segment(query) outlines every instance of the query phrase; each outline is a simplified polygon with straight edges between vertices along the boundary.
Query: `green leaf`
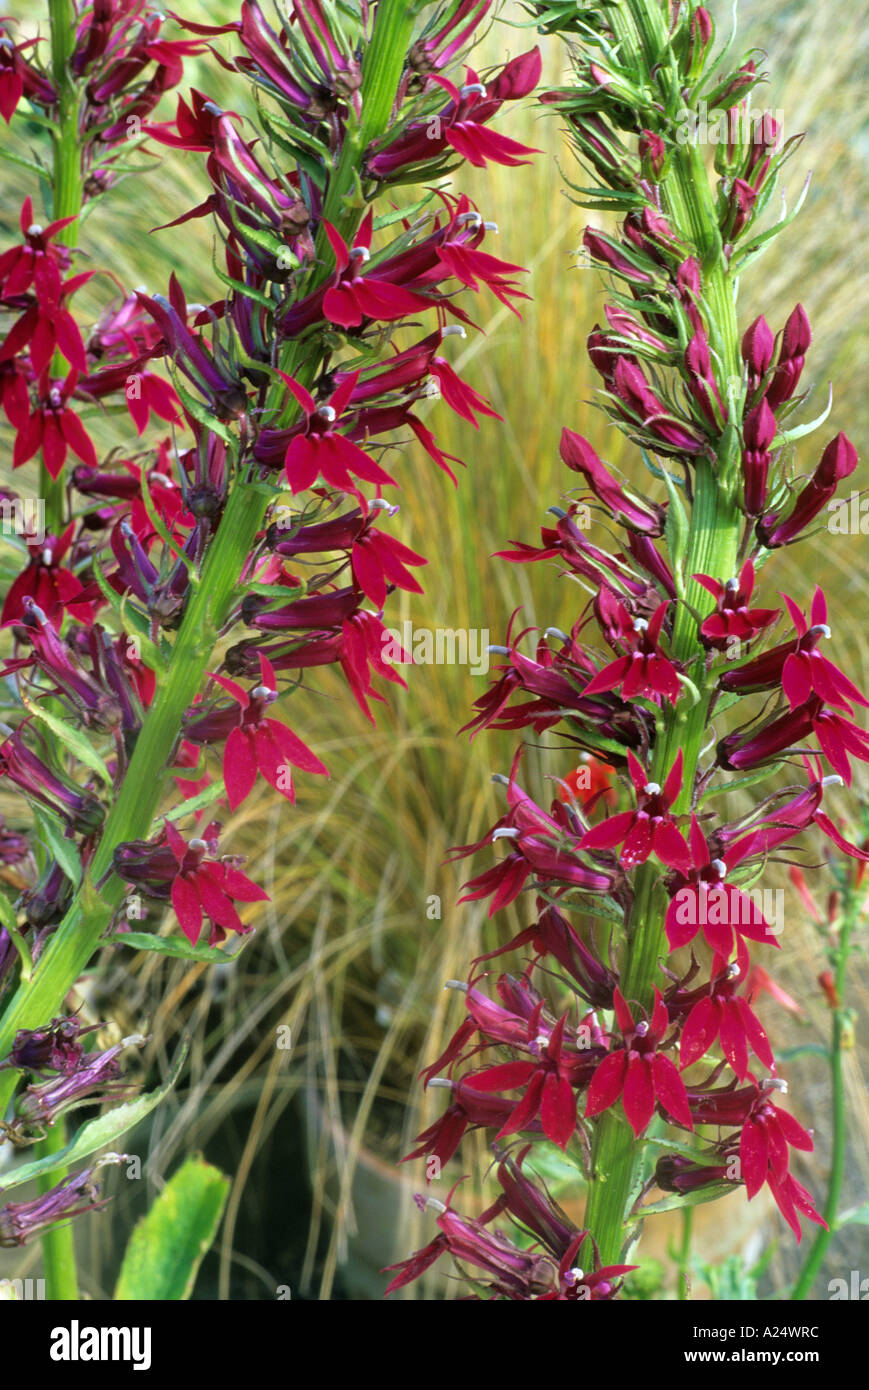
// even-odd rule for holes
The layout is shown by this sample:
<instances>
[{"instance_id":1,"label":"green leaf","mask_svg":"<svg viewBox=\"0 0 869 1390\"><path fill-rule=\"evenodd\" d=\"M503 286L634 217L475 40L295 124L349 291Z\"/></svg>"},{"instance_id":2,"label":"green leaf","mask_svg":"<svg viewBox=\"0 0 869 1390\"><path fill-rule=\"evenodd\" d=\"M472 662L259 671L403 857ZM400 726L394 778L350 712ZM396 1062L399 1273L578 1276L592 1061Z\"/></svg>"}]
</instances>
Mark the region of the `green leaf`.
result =
<instances>
[{"instance_id":1,"label":"green leaf","mask_svg":"<svg viewBox=\"0 0 869 1390\"><path fill-rule=\"evenodd\" d=\"M192 945L186 938L173 936L164 937L145 932L121 932L103 938L103 944L124 945L137 950L151 951L163 955L184 959L226 964L234 960L241 947L235 953L230 954L218 948L205 945Z\"/></svg>"},{"instance_id":2,"label":"green leaf","mask_svg":"<svg viewBox=\"0 0 869 1390\"><path fill-rule=\"evenodd\" d=\"M848 1224L856 1224L869 1225L869 1203L866 1203L861 1206L839 1216L835 1224L835 1229L838 1229Z\"/></svg>"},{"instance_id":3,"label":"green leaf","mask_svg":"<svg viewBox=\"0 0 869 1390\"><path fill-rule=\"evenodd\" d=\"M115 1301L182 1301L190 1298L201 1261L215 1238L228 1195L230 1179L197 1155L188 1159L169 1181L146 1215L134 1229L127 1246L114 1296Z\"/></svg>"},{"instance_id":4,"label":"green leaf","mask_svg":"<svg viewBox=\"0 0 869 1390\"><path fill-rule=\"evenodd\" d=\"M638 1216L643 1217L647 1215L659 1213L678 1208L691 1207L717 1200L730 1192L736 1190L737 1184L722 1182L685 1194L673 1193L668 1195L665 1199L643 1206L638 1212Z\"/></svg>"},{"instance_id":5,"label":"green leaf","mask_svg":"<svg viewBox=\"0 0 869 1390\"><path fill-rule=\"evenodd\" d=\"M80 1128L71 1142L62 1150L16 1168L2 1175L2 1192L64 1167L69 1167L115 1141L142 1120L166 1097L177 1081L186 1058L189 1044L186 1040L165 1084L149 1094L143 1094L110 1110Z\"/></svg>"},{"instance_id":6,"label":"green leaf","mask_svg":"<svg viewBox=\"0 0 869 1390\"><path fill-rule=\"evenodd\" d=\"M47 725L59 740L65 744L79 761L89 767L100 777L110 789L113 785L111 775L104 761L93 748L87 738L79 731L66 724L42 705L31 701L22 692L22 702L31 714Z\"/></svg>"},{"instance_id":7,"label":"green leaf","mask_svg":"<svg viewBox=\"0 0 869 1390\"><path fill-rule=\"evenodd\" d=\"M30 951L18 927L15 910L4 894L0 891L0 923L6 930L19 956L21 964L21 980L29 984L33 969L33 963Z\"/></svg>"},{"instance_id":8,"label":"green leaf","mask_svg":"<svg viewBox=\"0 0 869 1390\"><path fill-rule=\"evenodd\" d=\"M34 809L34 816L41 834L55 858L69 880L77 888L82 878L82 865L75 843L65 837L61 822L44 808Z\"/></svg>"}]
</instances>

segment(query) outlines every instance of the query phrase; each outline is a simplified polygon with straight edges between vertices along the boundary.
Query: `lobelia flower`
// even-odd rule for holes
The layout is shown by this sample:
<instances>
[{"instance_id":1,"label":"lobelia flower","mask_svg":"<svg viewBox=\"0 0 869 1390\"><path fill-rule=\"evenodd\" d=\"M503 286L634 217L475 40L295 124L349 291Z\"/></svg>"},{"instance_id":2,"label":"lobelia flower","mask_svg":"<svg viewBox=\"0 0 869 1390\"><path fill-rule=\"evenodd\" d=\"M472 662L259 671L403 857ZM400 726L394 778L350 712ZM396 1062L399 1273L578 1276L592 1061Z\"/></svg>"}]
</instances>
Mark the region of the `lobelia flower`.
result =
<instances>
[{"instance_id":1,"label":"lobelia flower","mask_svg":"<svg viewBox=\"0 0 869 1390\"><path fill-rule=\"evenodd\" d=\"M732 770L754 768L775 760L787 751L795 751L805 737L814 734L825 757L847 786L851 786L852 772L849 757L855 757L862 761L869 761L869 734L836 712L825 709L822 699L812 696L807 702L779 717L764 722L759 730L746 736L740 731L719 741L717 755L719 765Z\"/></svg>"},{"instance_id":2,"label":"lobelia flower","mask_svg":"<svg viewBox=\"0 0 869 1390\"><path fill-rule=\"evenodd\" d=\"M701 639L707 648L727 651L734 642L745 644L778 620L780 609L751 609L749 605L755 586L755 569L750 559L745 562L738 577L730 579L724 584L710 576L697 573L691 577L716 599L716 611L703 620L699 628ZM721 678L722 685L731 689L726 683L733 673L727 671Z\"/></svg>"},{"instance_id":3,"label":"lobelia flower","mask_svg":"<svg viewBox=\"0 0 869 1390\"><path fill-rule=\"evenodd\" d=\"M25 603L28 598L36 605L50 623L59 630L65 612L88 627L94 620L94 613L85 588L72 571L63 566L63 562L73 544L75 524L71 522L61 536L46 535L42 541L26 540L31 561L9 587L3 606L0 621L4 624L20 619L25 614Z\"/></svg>"},{"instance_id":4,"label":"lobelia flower","mask_svg":"<svg viewBox=\"0 0 869 1390\"><path fill-rule=\"evenodd\" d=\"M104 820L104 811L100 802L91 793L82 793L70 786L56 774L34 753L25 745L20 728L8 734L0 747L0 777L7 777L24 792L25 796L38 802L63 820L73 834L91 835L98 830Z\"/></svg>"},{"instance_id":5,"label":"lobelia flower","mask_svg":"<svg viewBox=\"0 0 869 1390\"><path fill-rule=\"evenodd\" d=\"M850 713L852 702L869 708L869 702L849 679L817 649L820 640L832 636L827 621L827 606L824 591L817 587L813 596L810 627L798 606L786 595L782 595L797 634L794 640L769 649L760 656L725 673L720 680L724 689L741 693L781 687L792 709L803 704L813 695Z\"/></svg>"},{"instance_id":6,"label":"lobelia flower","mask_svg":"<svg viewBox=\"0 0 869 1390\"><path fill-rule=\"evenodd\" d=\"M40 301L56 303L61 296L62 274L69 267L70 251L61 244L54 244L59 232L76 220L74 216L55 220L44 227L34 221L32 199L28 196L22 204L19 221L24 243L0 254L0 298L10 300L32 289Z\"/></svg>"},{"instance_id":7,"label":"lobelia flower","mask_svg":"<svg viewBox=\"0 0 869 1390\"><path fill-rule=\"evenodd\" d=\"M354 509L340 517L327 521L297 528L291 537L282 540L283 528L270 527L267 539L275 555L290 558L300 554L349 549L354 579L366 596L380 608L385 602L388 584L409 592L422 593L422 589L407 567L426 565L428 561L391 536L374 527L372 515L366 516L361 509Z\"/></svg>"},{"instance_id":8,"label":"lobelia flower","mask_svg":"<svg viewBox=\"0 0 869 1390\"><path fill-rule=\"evenodd\" d=\"M636 1021L620 990L615 988L613 1004L617 1022L623 1037L623 1047L610 1052L595 1071L590 1083L584 1115L588 1119L609 1108L621 1097L625 1115L637 1137L646 1129L658 1104L670 1119L692 1130L693 1125L684 1084L673 1062L659 1050L670 1025L669 1014L656 987L652 1019Z\"/></svg>"},{"instance_id":9,"label":"lobelia flower","mask_svg":"<svg viewBox=\"0 0 869 1390\"><path fill-rule=\"evenodd\" d=\"M259 661L262 683L249 692L228 678L211 673L209 677L230 694L236 705L207 714L189 713L184 729L185 739L194 744L225 740L223 763L223 776L230 808L234 810L246 799L253 787L258 772L293 804L295 797L290 766L312 773L328 776L327 768L285 724L267 716L266 711L278 696L275 673L269 661L260 654Z\"/></svg>"},{"instance_id":10,"label":"lobelia flower","mask_svg":"<svg viewBox=\"0 0 869 1390\"><path fill-rule=\"evenodd\" d=\"M366 154L365 169L372 177L387 180L413 166L431 164L450 149L476 167L484 167L488 162L513 167L529 162L523 157L540 152L487 127L506 100L520 99L532 91L539 81L542 64L539 48L534 49L510 61L492 81L482 85L473 69L467 68L465 85L460 89L445 77L431 72L429 82L443 88L450 100L441 110L419 121L411 121L400 133L373 146Z\"/></svg>"},{"instance_id":11,"label":"lobelia flower","mask_svg":"<svg viewBox=\"0 0 869 1390\"><path fill-rule=\"evenodd\" d=\"M811 331L808 319L802 305L798 304L789 317L783 331L777 365L766 391L766 399L771 410L775 411L782 404L790 399L796 390L803 369L806 353L811 342Z\"/></svg>"},{"instance_id":12,"label":"lobelia flower","mask_svg":"<svg viewBox=\"0 0 869 1390\"><path fill-rule=\"evenodd\" d=\"M670 883L671 899L665 919L665 928L671 951L684 946L693 940L701 926L707 942L726 962L733 953L735 934L780 947L773 931L755 902L737 887L724 883L727 874L760 849L761 843L758 832L750 833L728 845L720 857L714 856L696 815L692 816L688 845L680 837L678 850L673 839L668 841L661 856L676 872Z\"/></svg>"},{"instance_id":13,"label":"lobelia flower","mask_svg":"<svg viewBox=\"0 0 869 1390\"><path fill-rule=\"evenodd\" d=\"M629 870L646 861L652 852L667 862L667 854L678 853L683 843L669 813L682 787L683 754L680 748L663 786L650 782L644 769L631 752L627 752L628 766L637 801L636 809L611 816L586 832L580 842L580 848L587 850L608 850L621 846L619 862L624 869Z\"/></svg>"},{"instance_id":14,"label":"lobelia flower","mask_svg":"<svg viewBox=\"0 0 869 1390\"><path fill-rule=\"evenodd\" d=\"M107 1205L107 1199L99 1200L100 1187L93 1181L95 1173L104 1165L122 1162L126 1155L104 1154L89 1167L66 1178L53 1189L28 1202L9 1203L0 1209L0 1247L13 1248L25 1245L32 1239L82 1213L99 1210Z\"/></svg>"},{"instance_id":15,"label":"lobelia flower","mask_svg":"<svg viewBox=\"0 0 869 1390\"><path fill-rule=\"evenodd\" d=\"M192 945L198 941L204 917L211 921L209 945L214 946L225 940L228 930L245 936L251 929L241 921L234 904L267 901L269 896L240 871L236 863L218 857L217 824L213 823L204 830L202 836L186 841L168 820L155 841L129 841L118 845L113 854L113 869L120 878L139 887L150 896L170 901L182 930Z\"/></svg>"},{"instance_id":16,"label":"lobelia flower","mask_svg":"<svg viewBox=\"0 0 869 1390\"><path fill-rule=\"evenodd\" d=\"M743 439L742 466L744 485L744 505L747 516L759 516L764 507L767 494L767 480L771 456L769 450L777 431L776 420L765 397L749 412L743 423Z\"/></svg>"},{"instance_id":17,"label":"lobelia flower","mask_svg":"<svg viewBox=\"0 0 869 1390\"><path fill-rule=\"evenodd\" d=\"M756 395L763 383L773 359L775 341L771 330L765 318L761 315L756 318L743 335L741 346L741 354L748 369L748 399L750 400Z\"/></svg>"},{"instance_id":18,"label":"lobelia flower","mask_svg":"<svg viewBox=\"0 0 869 1390\"><path fill-rule=\"evenodd\" d=\"M613 607L614 625L620 645L628 648L628 652L601 669L586 686L584 692L587 697L620 688L623 699L628 700L640 696L670 700L674 705L682 692L676 667L659 647L659 640L669 601L660 604L649 621L643 618L633 618L623 603L616 601Z\"/></svg>"},{"instance_id":19,"label":"lobelia flower","mask_svg":"<svg viewBox=\"0 0 869 1390\"><path fill-rule=\"evenodd\" d=\"M566 428L562 431L560 447L561 458L568 467L584 476L593 493L616 520L632 529L651 536L661 536L664 528L663 508L638 501L629 495L606 468L585 438Z\"/></svg>"},{"instance_id":20,"label":"lobelia flower","mask_svg":"<svg viewBox=\"0 0 869 1390\"><path fill-rule=\"evenodd\" d=\"M29 1084L18 1098L11 1127L17 1135L36 1129L49 1129L65 1114L81 1105L109 1099L123 1099L133 1095L136 1089L121 1078L119 1056L129 1046L144 1046L146 1039L140 1035L132 1035L102 1052L83 1053L76 1066L64 1068L61 1075L36 1085Z\"/></svg>"},{"instance_id":21,"label":"lobelia flower","mask_svg":"<svg viewBox=\"0 0 869 1390\"><path fill-rule=\"evenodd\" d=\"M709 982L693 991L679 990L668 995L666 1003L670 1014L684 1014L680 1046L680 1069L685 1070L703 1057L716 1040L720 1039L721 1048L738 1080L744 1081L748 1073L748 1051L749 1047L767 1069L775 1075L776 1065L767 1034L753 1013L748 1000L739 993L750 969L750 958L744 942L741 938L737 946L737 960L729 965L718 954L713 959Z\"/></svg>"},{"instance_id":22,"label":"lobelia flower","mask_svg":"<svg viewBox=\"0 0 869 1390\"><path fill-rule=\"evenodd\" d=\"M58 1072L66 1076L78 1069L83 1056L83 1045L78 1039L101 1026L96 1024L83 1028L76 1016L62 1016L52 1020L50 1024L35 1030L22 1029L16 1033L12 1049L6 1058L0 1063L0 1067L13 1067L33 1073Z\"/></svg>"},{"instance_id":23,"label":"lobelia flower","mask_svg":"<svg viewBox=\"0 0 869 1390\"><path fill-rule=\"evenodd\" d=\"M332 486L357 497L362 511L367 512L367 503L351 478L351 472L363 480L379 487L395 484L395 480L381 468L363 449L334 428L345 410L356 383L355 375L347 378L332 394L328 402L318 405L308 391L293 378L281 372L281 376L304 411L306 425L303 432L295 434L288 444L284 461L287 480L294 494L310 488L319 476Z\"/></svg>"},{"instance_id":24,"label":"lobelia flower","mask_svg":"<svg viewBox=\"0 0 869 1390\"><path fill-rule=\"evenodd\" d=\"M93 443L79 417L69 405L79 375L73 367L64 381L54 381L46 371L40 379L37 402L27 422L20 427L15 440L12 463L14 468L20 467L40 451L50 476L54 481L61 475L69 449L88 466L95 468L99 465Z\"/></svg>"}]
</instances>

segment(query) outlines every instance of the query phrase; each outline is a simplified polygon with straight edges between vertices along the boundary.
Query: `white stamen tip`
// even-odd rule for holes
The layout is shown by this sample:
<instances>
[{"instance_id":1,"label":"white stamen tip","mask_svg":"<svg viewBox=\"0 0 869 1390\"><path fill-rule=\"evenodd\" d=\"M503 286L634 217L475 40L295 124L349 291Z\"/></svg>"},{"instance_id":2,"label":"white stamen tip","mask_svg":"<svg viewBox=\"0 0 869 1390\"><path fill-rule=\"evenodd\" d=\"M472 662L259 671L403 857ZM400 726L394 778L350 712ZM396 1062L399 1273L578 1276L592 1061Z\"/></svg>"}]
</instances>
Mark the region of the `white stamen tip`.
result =
<instances>
[{"instance_id":1,"label":"white stamen tip","mask_svg":"<svg viewBox=\"0 0 869 1390\"><path fill-rule=\"evenodd\" d=\"M637 633L642 633L647 631L648 627L648 621L639 618L633 621L633 630Z\"/></svg>"},{"instance_id":2,"label":"white stamen tip","mask_svg":"<svg viewBox=\"0 0 869 1390\"><path fill-rule=\"evenodd\" d=\"M455 336L465 339L467 335L463 326L458 324L455 324L446 326L441 329L441 338L442 340L448 337Z\"/></svg>"},{"instance_id":3,"label":"white stamen tip","mask_svg":"<svg viewBox=\"0 0 869 1390\"><path fill-rule=\"evenodd\" d=\"M484 221L483 226L485 231L495 234L499 234L499 227L497 223L492 221Z\"/></svg>"},{"instance_id":4,"label":"white stamen tip","mask_svg":"<svg viewBox=\"0 0 869 1390\"><path fill-rule=\"evenodd\" d=\"M727 871L727 866L725 862L719 859L714 859L711 863L710 867L714 870L719 877L723 877Z\"/></svg>"},{"instance_id":5,"label":"white stamen tip","mask_svg":"<svg viewBox=\"0 0 869 1390\"><path fill-rule=\"evenodd\" d=\"M207 843L204 839L198 838L193 838L188 843L188 847L191 849L199 851L199 850L204 851L208 848Z\"/></svg>"},{"instance_id":6,"label":"white stamen tip","mask_svg":"<svg viewBox=\"0 0 869 1390\"><path fill-rule=\"evenodd\" d=\"M27 228L26 235L30 237L38 237L42 235L44 231L42 224L34 223Z\"/></svg>"},{"instance_id":7,"label":"white stamen tip","mask_svg":"<svg viewBox=\"0 0 869 1390\"><path fill-rule=\"evenodd\" d=\"M336 415L334 408L328 405L324 405L318 408L318 412L321 417L330 423L334 422Z\"/></svg>"},{"instance_id":8,"label":"white stamen tip","mask_svg":"<svg viewBox=\"0 0 869 1390\"><path fill-rule=\"evenodd\" d=\"M472 94L477 94L482 96L486 96L486 89L484 85L480 83L472 83L464 86L460 89L460 94L463 99Z\"/></svg>"},{"instance_id":9,"label":"white stamen tip","mask_svg":"<svg viewBox=\"0 0 869 1390\"><path fill-rule=\"evenodd\" d=\"M351 257L360 260L364 263L368 262L370 259L370 252L367 247L359 246L354 246L350 252Z\"/></svg>"},{"instance_id":10,"label":"white stamen tip","mask_svg":"<svg viewBox=\"0 0 869 1390\"><path fill-rule=\"evenodd\" d=\"M445 982L444 989L457 990L464 992L468 992L468 982L452 979Z\"/></svg>"},{"instance_id":11,"label":"white stamen tip","mask_svg":"<svg viewBox=\"0 0 869 1390\"><path fill-rule=\"evenodd\" d=\"M500 839L515 839L519 838L521 832L518 828L510 827L500 827L495 830L492 836L493 842Z\"/></svg>"},{"instance_id":12,"label":"white stamen tip","mask_svg":"<svg viewBox=\"0 0 869 1390\"><path fill-rule=\"evenodd\" d=\"M647 782L642 789L645 795L653 796L661 794L661 786L654 782Z\"/></svg>"}]
</instances>

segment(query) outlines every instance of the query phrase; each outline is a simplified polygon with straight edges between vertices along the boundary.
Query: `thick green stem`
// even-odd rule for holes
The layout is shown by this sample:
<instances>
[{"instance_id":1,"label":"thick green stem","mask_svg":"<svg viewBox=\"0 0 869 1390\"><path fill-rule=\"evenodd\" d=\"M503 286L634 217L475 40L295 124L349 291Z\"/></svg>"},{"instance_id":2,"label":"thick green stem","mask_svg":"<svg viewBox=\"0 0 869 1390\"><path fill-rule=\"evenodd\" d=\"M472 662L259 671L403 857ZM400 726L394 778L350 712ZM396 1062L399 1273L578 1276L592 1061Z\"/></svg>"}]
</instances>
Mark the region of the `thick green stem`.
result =
<instances>
[{"instance_id":1,"label":"thick green stem","mask_svg":"<svg viewBox=\"0 0 869 1390\"><path fill-rule=\"evenodd\" d=\"M74 1228L71 1221L42 1233L41 1241L45 1278L46 1299L50 1301L77 1301L79 1297L76 1270L74 1236ZM67 1140L65 1121L61 1118L48 1132L46 1138L37 1146L36 1155L40 1158L56 1153L64 1148ZM58 1185L67 1175L67 1168L61 1168L43 1176L37 1180L40 1195L47 1193Z\"/></svg>"},{"instance_id":2,"label":"thick green stem","mask_svg":"<svg viewBox=\"0 0 869 1390\"><path fill-rule=\"evenodd\" d=\"M83 197L83 181L81 164L79 94L69 66L75 43L75 12L73 0L49 0L51 39L51 71L58 98L53 138L52 219L58 220L70 217L76 219L58 233L57 242L72 249L77 244ZM45 502L45 527L50 534L57 534L62 530L65 516L63 479L53 480L42 461L40 467L40 496ZM53 377L65 375L68 368L63 356L56 353L51 369Z\"/></svg>"},{"instance_id":3,"label":"thick green stem","mask_svg":"<svg viewBox=\"0 0 869 1390\"><path fill-rule=\"evenodd\" d=\"M844 1002L851 933L860 918L863 895L856 891L843 918L836 958L835 988L837 1003L832 1012L830 1059L832 1102L832 1146L830 1176L823 1213L828 1229L819 1228L791 1295L793 1300L800 1301L808 1296L836 1230L845 1170L847 1143L847 1108L844 1073L844 1052L846 1039L852 1027L849 1012Z\"/></svg>"},{"instance_id":4,"label":"thick green stem","mask_svg":"<svg viewBox=\"0 0 869 1390\"><path fill-rule=\"evenodd\" d=\"M663 209L674 230L696 251L703 270L703 295L710 337L728 381L740 375L734 290L715 230L717 223L713 194L700 151L689 145L675 150L671 171L663 186ZM688 603L702 614L711 610L709 595L689 577L698 572L728 578L736 571L740 521L733 494L735 440L725 431L720 439L715 463L700 458L694 471L694 496L684 573ZM597 1241L603 1263L617 1262L624 1242L627 1213L638 1184L643 1151L623 1117L612 1109L601 1116L595 1134L585 1222ZM697 684L701 696L692 706L689 694L661 710L650 772L650 780L663 782L680 747L684 758L683 789L674 809L678 814L690 810L699 755L707 736L711 691L702 679L703 655L695 620L685 604L678 606L670 652ZM650 1009L661 956L667 953L663 924L667 900L660 883L661 869L650 862L638 869L622 962L621 987L625 997ZM667 35L664 12L656 0L628 0L607 12L624 54L633 53L638 71L653 73L666 55Z\"/></svg>"},{"instance_id":5,"label":"thick green stem","mask_svg":"<svg viewBox=\"0 0 869 1390\"><path fill-rule=\"evenodd\" d=\"M239 578L262 524L268 497L240 477L234 482L220 526L210 545L199 581L195 586L173 647L168 669L159 679L157 697L146 715L127 773L108 817L85 883L80 887L67 914L35 966L31 982L20 985L0 1021L0 1058L9 1052L17 1029L38 1027L57 1014L66 995L88 963L123 896L123 881L112 876L97 894L95 886L111 867L114 850L123 841L147 837L157 809L184 711L191 705L213 658L218 634L237 603ZM412 23L405 0L381 0L363 76L363 131L366 142L385 132L405 59ZM359 212L344 201L354 185L352 166L343 177L333 174L332 192L335 208L344 209L339 228L349 236ZM0 1117L4 1113L16 1084L13 1073L0 1073ZM298 365L298 345L289 343L281 366L291 373Z\"/></svg>"}]
</instances>

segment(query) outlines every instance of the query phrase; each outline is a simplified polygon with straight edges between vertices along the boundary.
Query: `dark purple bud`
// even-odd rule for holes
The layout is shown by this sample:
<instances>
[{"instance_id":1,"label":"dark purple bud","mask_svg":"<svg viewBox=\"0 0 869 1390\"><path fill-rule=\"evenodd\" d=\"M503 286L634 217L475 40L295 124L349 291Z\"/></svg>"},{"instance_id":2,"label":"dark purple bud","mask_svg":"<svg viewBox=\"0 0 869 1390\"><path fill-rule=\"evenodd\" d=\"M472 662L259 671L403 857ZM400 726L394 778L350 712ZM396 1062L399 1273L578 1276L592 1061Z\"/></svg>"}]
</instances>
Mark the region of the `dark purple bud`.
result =
<instances>
[{"instance_id":1,"label":"dark purple bud","mask_svg":"<svg viewBox=\"0 0 869 1390\"><path fill-rule=\"evenodd\" d=\"M777 516L769 515L758 524L757 534L763 545L770 549L790 543L818 516L835 494L839 482L854 473L858 462L857 451L846 435L840 432L826 447L813 476L800 492L788 517L780 522Z\"/></svg>"},{"instance_id":2,"label":"dark purple bud","mask_svg":"<svg viewBox=\"0 0 869 1390\"><path fill-rule=\"evenodd\" d=\"M764 398L760 404L749 412L743 424L743 439L742 466L744 483L745 511L748 516L759 516L763 509L766 497L768 473L771 456L769 450L776 433L776 420L767 402Z\"/></svg>"},{"instance_id":3,"label":"dark purple bud","mask_svg":"<svg viewBox=\"0 0 869 1390\"><path fill-rule=\"evenodd\" d=\"M798 304L789 317L784 328L776 370L766 393L771 407L775 410L778 406L792 397L798 385L811 339L811 331L808 318L802 305Z\"/></svg>"}]
</instances>

